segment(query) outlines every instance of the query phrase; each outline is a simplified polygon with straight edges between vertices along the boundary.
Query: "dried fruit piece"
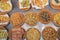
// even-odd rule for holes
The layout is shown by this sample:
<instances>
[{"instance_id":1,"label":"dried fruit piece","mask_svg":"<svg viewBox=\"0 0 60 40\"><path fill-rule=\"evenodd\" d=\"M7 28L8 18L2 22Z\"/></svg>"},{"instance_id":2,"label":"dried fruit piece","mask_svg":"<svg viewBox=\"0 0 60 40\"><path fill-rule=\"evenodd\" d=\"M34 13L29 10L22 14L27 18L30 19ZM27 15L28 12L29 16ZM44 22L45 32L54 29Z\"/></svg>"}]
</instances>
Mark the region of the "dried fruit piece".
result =
<instances>
[{"instance_id":1,"label":"dried fruit piece","mask_svg":"<svg viewBox=\"0 0 60 40\"><path fill-rule=\"evenodd\" d=\"M49 26L47 26L47 27L43 29L42 34L44 40L56 40L57 38L57 33L55 29Z\"/></svg>"},{"instance_id":2,"label":"dried fruit piece","mask_svg":"<svg viewBox=\"0 0 60 40\"><path fill-rule=\"evenodd\" d=\"M49 16L48 12L44 12L42 13L41 14L41 18L45 20L46 22L49 21L50 16Z\"/></svg>"},{"instance_id":3,"label":"dried fruit piece","mask_svg":"<svg viewBox=\"0 0 60 40\"><path fill-rule=\"evenodd\" d=\"M45 11L44 9L40 11L38 15L39 21L45 24L48 24L51 20L52 22L52 13L50 11L46 10Z\"/></svg>"}]
</instances>

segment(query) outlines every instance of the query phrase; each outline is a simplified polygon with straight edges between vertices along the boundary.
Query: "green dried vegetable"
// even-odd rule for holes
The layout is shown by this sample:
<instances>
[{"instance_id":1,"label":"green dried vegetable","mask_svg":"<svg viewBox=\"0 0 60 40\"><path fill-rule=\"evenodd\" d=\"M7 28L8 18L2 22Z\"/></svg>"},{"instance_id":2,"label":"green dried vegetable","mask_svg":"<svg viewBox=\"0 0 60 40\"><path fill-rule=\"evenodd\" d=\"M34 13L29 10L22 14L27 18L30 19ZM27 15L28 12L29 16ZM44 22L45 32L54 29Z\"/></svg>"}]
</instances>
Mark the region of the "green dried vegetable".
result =
<instances>
[{"instance_id":1,"label":"green dried vegetable","mask_svg":"<svg viewBox=\"0 0 60 40\"><path fill-rule=\"evenodd\" d=\"M48 21L50 17L48 13L47 12L43 12L42 14L41 12L41 18L45 20L47 22Z\"/></svg>"}]
</instances>

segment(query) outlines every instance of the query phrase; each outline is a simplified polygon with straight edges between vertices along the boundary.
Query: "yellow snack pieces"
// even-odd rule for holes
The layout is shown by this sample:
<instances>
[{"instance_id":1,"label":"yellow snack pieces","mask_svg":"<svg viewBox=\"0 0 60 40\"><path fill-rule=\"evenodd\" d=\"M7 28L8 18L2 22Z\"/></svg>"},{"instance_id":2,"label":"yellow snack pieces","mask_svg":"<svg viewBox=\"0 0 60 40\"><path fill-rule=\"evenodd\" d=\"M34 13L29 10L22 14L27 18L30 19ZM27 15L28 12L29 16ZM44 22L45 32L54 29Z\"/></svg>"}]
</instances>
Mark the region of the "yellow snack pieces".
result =
<instances>
[{"instance_id":1,"label":"yellow snack pieces","mask_svg":"<svg viewBox=\"0 0 60 40\"><path fill-rule=\"evenodd\" d=\"M0 30L0 38L7 38L7 32L6 32L2 30Z\"/></svg>"},{"instance_id":2,"label":"yellow snack pieces","mask_svg":"<svg viewBox=\"0 0 60 40\"><path fill-rule=\"evenodd\" d=\"M10 19L9 18L4 16L0 16L0 22L6 22Z\"/></svg>"},{"instance_id":3,"label":"yellow snack pieces","mask_svg":"<svg viewBox=\"0 0 60 40\"><path fill-rule=\"evenodd\" d=\"M59 25L60 23L60 14L57 13L54 17L54 21L58 23Z\"/></svg>"},{"instance_id":4,"label":"yellow snack pieces","mask_svg":"<svg viewBox=\"0 0 60 40\"><path fill-rule=\"evenodd\" d=\"M7 11L11 10L11 8L10 4L6 3L1 3L0 5L1 9L5 11L5 10L9 10Z\"/></svg>"}]
</instances>

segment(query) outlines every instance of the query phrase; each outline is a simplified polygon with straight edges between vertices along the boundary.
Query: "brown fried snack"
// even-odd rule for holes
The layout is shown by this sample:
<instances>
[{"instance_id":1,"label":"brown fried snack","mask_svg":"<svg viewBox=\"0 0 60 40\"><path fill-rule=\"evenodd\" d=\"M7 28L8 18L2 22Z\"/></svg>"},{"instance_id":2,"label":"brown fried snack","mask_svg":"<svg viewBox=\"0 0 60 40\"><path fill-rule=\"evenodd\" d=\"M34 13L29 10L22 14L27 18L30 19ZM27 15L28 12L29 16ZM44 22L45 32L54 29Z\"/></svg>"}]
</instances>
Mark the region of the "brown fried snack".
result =
<instances>
[{"instance_id":1,"label":"brown fried snack","mask_svg":"<svg viewBox=\"0 0 60 40\"><path fill-rule=\"evenodd\" d=\"M50 0L50 4L53 9L60 9L60 0Z\"/></svg>"},{"instance_id":2,"label":"brown fried snack","mask_svg":"<svg viewBox=\"0 0 60 40\"><path fill-rule=\"evenodd\" d=\"M9 38L12 40L23 40L24 35L25 31L22 27L18 26L17 27L13 27L13 28L9 30Z\"/></svg>"},{"instance_id":3,"label":"brown fried snack","mask_svg":"<svg viewBox=\"0 0 60 40\"><path fill-rule=\"evenodd\" d=\"M36 25L38 21L37 14L34 12L27 12L24 16L24 22L29 25L31 26L35 26Z\"/></svg>"},{"instance_id":4,"label":"brown fried snack","mask_svg":"<svg viewBox=\"0 0 60 40\"><path fill-rule=\"evenodd\" d=\"M55 29L49 26L45 28L44 28L42 32L43 39L46 40L56 40L57 38L57 33Z\"/></svg>"},{"instance_id":5,"label":"brown fried snack","mask_svg":"<svg viewBox=\"0 0 60 40\"><path fill-rule=\"evenodd\" d=\"M60 26L60 12L56 12L54 15L53 20L54 24L57 24L55 25Z\"/></svg>"},{"instance_id":6,"label":"brown fried snack","mask_svg":"<svg viewBox=\"0 0 60 40\"><path fill-rule=\"evenodd\" d=\"M10 23L14 26L21 25L23 21L23 16L18 12L13 13L10 17Z\"/></svg>"},{"instance_id":7,"label":"brown fried snack","mask_svg":"<svg viewBox=\"0 0 60 40\"><path fill-rule=\"evenodd\" d=\"M45 24L47 24L51 22L53 17L51 12L49 10L41 9L43 10L39 11L38 15L39 21Z\"/></svg>"},{"instance_id":8,"label":"brown fried snack","mask_svg":"<svg viewBox=\"0 0 60 40\"><path fill-rule=\"evenodd\" d=\"M26 35L26 40L40 40L40 35L41 37L40 31L35 28L31 28L27 30Z\"/></svg>"}]
</instances>

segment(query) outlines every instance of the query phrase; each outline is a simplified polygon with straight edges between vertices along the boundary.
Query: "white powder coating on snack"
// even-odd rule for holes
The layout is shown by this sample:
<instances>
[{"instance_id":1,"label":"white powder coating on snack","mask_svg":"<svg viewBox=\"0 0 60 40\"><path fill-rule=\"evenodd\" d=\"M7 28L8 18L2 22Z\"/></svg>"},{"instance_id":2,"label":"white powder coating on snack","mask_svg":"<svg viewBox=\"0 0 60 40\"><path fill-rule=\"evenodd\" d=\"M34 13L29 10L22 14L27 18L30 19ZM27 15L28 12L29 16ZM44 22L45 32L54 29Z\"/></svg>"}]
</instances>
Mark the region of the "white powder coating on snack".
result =
<instances>
[{"instance_id":1,"label":"white powder coating on snack","mask_svg":"<svg viewBox=\"0 0 60 40\"><path fill-rule=\"evenodd\" d=\"M42 9L36 5L33 5L32 3L32 7L38 9ZM34 4L35 4L35 0L34 0ZM42 7L44 8L43 4ZM42 1L43 0L41 0L41 1Z\"/></svg>"},{"instance_id":2,"label":"white powder coating on snack","mask_svg":"<svg viewBox=\"0 0 60 40\"><path fill-rule=\"evenodd\" d=\"M43 1L44 0L41 0L42 4L43 4L42 7L42 8L41 8L36 5L33 5L32 3L32 7L38 9L42 9L43 8L49 4L49 0L47 0L47 2L44 6ZM35 1L36 0L34 0L34 1Z\"/></svg>"},{"instance_id":3,"label":"white powder coating on snack","mask_svg":"<svg viewBox=\"0 0 60 40\"><path fill-rule=\"evenodd\" d=\"M2 12L11 11L12 9L12 5L11 0L8 0L7 3L10 4L11 7L10 10L3 10L0 8L1 13ZM0 4L1 6L1 2Z\"/></svg>"},{"instance_id":4,"label":"white powder coating on snack","mask_svg":"<svg viewBox=\"0 0 60 40\"><path fill-rule=\"evenodd\" d=\"M4 23L0 23L0 25L6 25L10 22L4 22L6 23L2 22ZM9 18L8 14L4 14L6 15L0 15L1 16L5 16Z\"/></svg>"},{"instance_id":5,"label":"white powder coating on snack","mask_svg":"<svg viewBox=\"0 0 60 40\"><path fill-rule=\"evenodd\" d=\"M25 8L30 8L30 6L31 0L29 0L29 6L25 7L21 7L23 6L21 4L22 0L17 1L20 3L19 9L20 7L20 9Z\"/></svg>"}]
</instances>

